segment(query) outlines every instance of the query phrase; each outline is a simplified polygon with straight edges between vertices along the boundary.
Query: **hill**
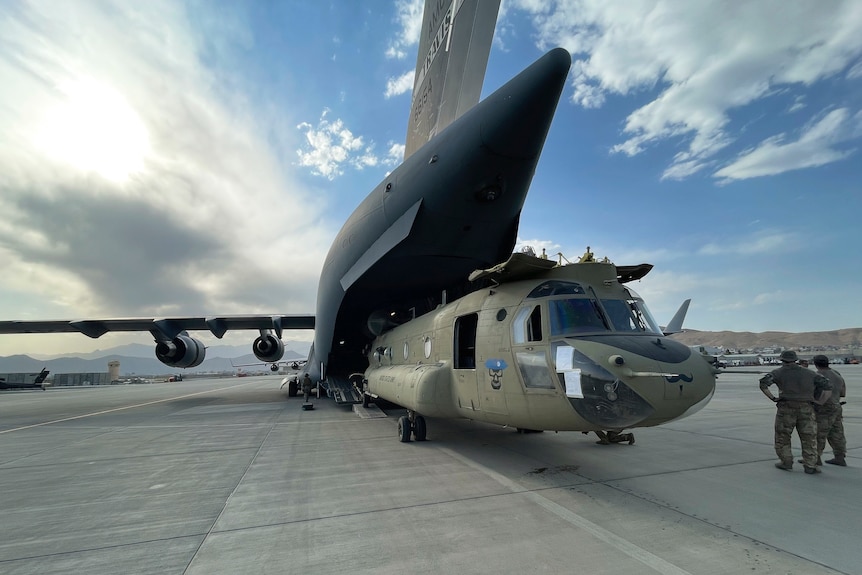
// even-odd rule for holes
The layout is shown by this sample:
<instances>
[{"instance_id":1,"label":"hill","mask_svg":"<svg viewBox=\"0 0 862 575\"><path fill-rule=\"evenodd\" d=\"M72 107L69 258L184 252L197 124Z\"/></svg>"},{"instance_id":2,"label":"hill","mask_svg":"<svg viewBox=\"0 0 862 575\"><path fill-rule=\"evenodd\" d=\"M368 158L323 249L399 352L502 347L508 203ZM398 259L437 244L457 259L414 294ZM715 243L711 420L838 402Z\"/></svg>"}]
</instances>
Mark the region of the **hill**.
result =
<instances>
[{"instance_id":1,"label":"hill","mask_svg":"<svg viewBox=\"0 0 862 575\"><path fill-rule=\"evenodd\" d=\"M145 358L113 354L94 359L84 359L76 357L65 357L47 360L39 360L26 355L17 355L0 358L0 373L31 373L38 372L44 367L50 370L52 374L63 373L103 373L108 371L107 362L115 360L120 362L120 375L144 374L151 375L187 372L222 372L235 370L234 365L255 364L246 371L252 371L256 368L261 370L265 369L265 365L260 362L251 354L233 358L216 357L208 358L199 366L185 370L169 367L161 363L155 357ZM285 350L283 361L299 360L307 357L291 350Z\"/></svg>"},{"instance_id":2,"label":"hill","mask_svg":"<svg viewBox=\"0 0 862 575\"><path fill-rule=\"evenodd\" d=\"M64 358L78 358L87 360L100 359L115 355L127 357L154 359L154 344L131 343L91 352L72 352L60 354L28 354L39 361ZM217 345L207 346L207 357L238 358L249 354L250 340L249 344L237 345ZM287 340L282 340L286 350L290 350L307 357L309 350L310 342L298 342Z\"/></svg>"},{"instance_id":3,"label":"hill","mask_svg":"<svg viewBox=\"0 0 862 575\"><path fill-rule=\"evenodd\" d=\"M862 328L849 328L837 330L820 332L806 332L800 333L769 331L765 332L744 332L722 331L716 332L692 330L687 330L682 333L674 334L672 338L686 345L702 345L741 350L773 347L778 348L801 349L805 348L824 349L857 349L862 347Z\"/></svg>"}]
</instances>

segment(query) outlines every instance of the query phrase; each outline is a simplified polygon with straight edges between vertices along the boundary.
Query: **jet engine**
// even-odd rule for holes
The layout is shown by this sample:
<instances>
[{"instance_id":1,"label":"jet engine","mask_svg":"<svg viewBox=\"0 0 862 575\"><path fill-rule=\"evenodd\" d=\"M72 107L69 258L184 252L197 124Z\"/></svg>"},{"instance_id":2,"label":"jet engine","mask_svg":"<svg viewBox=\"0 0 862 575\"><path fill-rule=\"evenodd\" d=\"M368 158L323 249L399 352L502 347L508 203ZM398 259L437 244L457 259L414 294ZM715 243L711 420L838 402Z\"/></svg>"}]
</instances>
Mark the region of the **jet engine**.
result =
<instances>
[{"instance_id":1,"label":"jet engine","mask_svg":"<svg viewBox=\"0 0 862 575\"><path fill-rule=\"evenodd\" d=\"M170 341L163 341L157 342L155 352L157 359L167 366L179 368L184 368L195 367L201 364L205 358L205 347L203 343L185 334L182 334Z\"/></svg>"},{"instance_id":2,"label":"jet engine","mask_svg":"<svg viewBox=\"0 0 862 575\"><path fill-rule=\"evenodd\" d=\"M284 353L284 344L276 335L271 332L267 331L261 333L260 337L255 340L253 344L253 352L257 359L263 362L270 363L278 362L282 357Z\"/></svg>"}]
</instances>

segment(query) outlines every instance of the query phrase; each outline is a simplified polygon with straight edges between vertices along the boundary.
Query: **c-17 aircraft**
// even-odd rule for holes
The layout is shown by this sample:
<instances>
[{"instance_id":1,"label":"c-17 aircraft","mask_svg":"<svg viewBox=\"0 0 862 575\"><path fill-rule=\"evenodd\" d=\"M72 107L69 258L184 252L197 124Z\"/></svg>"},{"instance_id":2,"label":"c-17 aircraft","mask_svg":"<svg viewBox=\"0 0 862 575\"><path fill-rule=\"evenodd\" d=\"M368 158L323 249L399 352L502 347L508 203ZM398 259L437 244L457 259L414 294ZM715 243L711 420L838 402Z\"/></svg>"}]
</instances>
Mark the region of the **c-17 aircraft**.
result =
<instances>
[{"instance_id":1,"label":"c-17 aircraft","mask_svg":"<svg viewBox=\"0 0 862 575\"><path fill-rule=\"evenodd\" d=\"M204 329L221 338L228 329L260 330L252 349L260 361L273 364L283 357L283 329L315 329L314 340L304 369L338 402L356 403L384 399L408 409L398 426L400 441L427 439L425 416L466 418L530 430L574 430L618 433L624 429L656 425L693 413L711 398L715 385L715 370L689 348L670 339L652 319L642 299L624 284L648 273L650 265L619 267L588 254L577 264L563 265L524 253L512 255L522 208L571 64L570 54L559 47L550 51L479 103L479 98L500 3L495 0L426 0L403 163L379 183L354 211L336 237L322 266L315 315L230 316L61 321L0 322L0 333L80 332L95 338L109 331L148 331L154 336L157 358L170 367L195 367L203 361L206 347L187 332ZM683 307L673 323L682 324Z\"/></svg>"}]
</instances>

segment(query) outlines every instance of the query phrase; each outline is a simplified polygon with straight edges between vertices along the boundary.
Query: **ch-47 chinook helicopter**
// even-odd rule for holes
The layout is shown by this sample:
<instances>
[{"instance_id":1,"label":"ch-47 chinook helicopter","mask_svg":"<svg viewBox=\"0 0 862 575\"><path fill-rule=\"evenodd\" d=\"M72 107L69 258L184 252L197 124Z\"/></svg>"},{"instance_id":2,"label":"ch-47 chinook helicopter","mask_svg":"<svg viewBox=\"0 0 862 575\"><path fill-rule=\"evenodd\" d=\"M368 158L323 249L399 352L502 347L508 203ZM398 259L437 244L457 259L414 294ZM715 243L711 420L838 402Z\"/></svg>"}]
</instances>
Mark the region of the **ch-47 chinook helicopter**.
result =
<instances>
[{"instance_id":1,"label":"ch-47 chinook helicopter","mask_svg":"<svg viewBox=\"0 0 862 575\"><path fill-rule=\"evenodd\" d=\"M522 254L513 255L521 212L572 62L569 54L560 47L552 50L479 102L500 0L426 0L403 163L383 178L353 212L335 238L321 269L315 315L264 315L25 321L0 321L0 333L80 332L94 339L109 331L150 331L158 360L172 368L196 367L205 359L205 345L188 331L208 331L219 339L229 330L259 330L251 349L260 361L275 366L284 355L283 330L314 329L314 342L303 370L339 403L360 403L376 396L407 407L410 415L400 421L400 439L426 438L425 416L466 417L528 429L618 431L630 427L656 425L690 413L706 402L714 390L714 374L703 359L666 337L650 317L641 299L622 284L644 274L646 267L618 268L607 262L586 261L566 266ZM368 381L354 386L353 373Z\"/></svg>"},{"instance_id":2,"label":"ch-47 chinook helicopter","mask_svg":"<svg viewBox=\"0 0 862 575\"><path fill-rule=\"evenodd\" d=\"M369 349L369 366L362 379L365 402L379 397L407 408L408 414L399 418L400 441L424 440L428 429L424 416L471 419L528 430L580 430L615 435L625 428L655 426L694 413L708 402L715 390L715 369L688 347L664 336L681 328L688 300L664 330L656 324L642 299L625 283L646 276L652 265L618 267L606 260L596 261L589 249L578 263L563 265L530 253L515 253L505 263L470 274L471 281L485 280L491 285L379 334Z\"/></svg>"}]
</instances>

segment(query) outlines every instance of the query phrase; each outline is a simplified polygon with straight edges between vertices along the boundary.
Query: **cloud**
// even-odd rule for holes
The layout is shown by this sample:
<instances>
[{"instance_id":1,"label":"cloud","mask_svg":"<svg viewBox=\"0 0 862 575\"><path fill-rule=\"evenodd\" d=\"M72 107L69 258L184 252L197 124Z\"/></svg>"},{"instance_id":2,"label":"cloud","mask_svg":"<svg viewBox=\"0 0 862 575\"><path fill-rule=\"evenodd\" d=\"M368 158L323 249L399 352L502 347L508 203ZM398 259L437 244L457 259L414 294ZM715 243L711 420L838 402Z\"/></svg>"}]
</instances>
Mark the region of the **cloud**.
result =
<instances>
[{"instance_id":1,"label":"cloud","mask_svg":"<svg viewBox=\"0 0 862 575\"><path fill-rule=\"evenodd\" d=\"M518 236L514 248L514 252L521 252L525 250L532 249L535 254L539 256L544 252L549 259L557 259L557 255L560 251L562 246L559 244L549 240L536 239L525 239Z\"/></svg>"},{"instance_id":2,"label":"cloud","mask_svg":"<svg viewBox=\"0 0 862 575\"><path fill-rule=\"evenodd\" d=\"M399 165L403 160L406 147L405 144L401 143L389 142L390 146L384 164L391 166Z\"/></svg>"},{"instance_id":3,"label":"cloud","mask_svg":"<svg viewBox=\"0 0 862 575\"><path fill-rule=\"evenodd\" d=\"M671 313L676 310L684 299L691 297L695 294L702 293L707 289L720 288L720 286L715 284L716 279L702 274L693 274L665 268L651 270L649 274L634 284L635 290L643 296L651 307L664 310ZM660 318L663 323L671 318Z\"/></svg>"},{"instance_id":4,"label":"cloud","mask_svg":"<svg viewBox=\"0 0 862 575\"><path fill-rule=\"evenodd\" d=\"M385 53L388 58L403 59L407 57L407 49L419 42L424 8L424 0L395 0L395 6L397 14L396 20L400 28L391 41Z\"/></svg>"},{"instance_id":5,"label":"cloud","mask_svg":"<svg viewBox=\"0 0 862 575\"><path fill-rule=\"evenodd\" d=\"M384 94L386 99L411 91L413 87L415 72L412 70L406 72L397 78L391 78L387 80L387 85Z\"/></svg>"},{"instance_id":6,"label":"cloud","mask_svg":"<svg viewBox=\"0 0 862 575\"><path fill-rule=\"evenodd\" d=\"M394 165L400 162L403 157L403 151L397 160L392 159L398 150L397 145L391 144L386 156L382 160L374 152L374 142L366 144L362 136L356 136L346 127L341 119L331 121L326 118L330 110L325 109L316 126L306 123L299 124L296 128L304 132L306 143L305 149L297 150L300 166L311 168L313 174L325 177L331 181L337 177L343 175L345 166L350 166L358 170L379 165Z\"/></svg>"},{"instance_id":7,"label":"cloud","mask_svg":"<svg viewBox=\"0 0 862 575\"><path fill-rule=\"evenodd\" d=\"M793 170L823 165L844 159L850 155L852 151L836 149L835 145L847 139L852 133L849 111L845 107L830 112L815 123L805 128L797 140L788 142L785 134L772 137L764 141L754 149L744 152L734 162L713 173L714 177L721 178L724 182L778 174Z\"/></svg>"},{"instance_id":8,"label":"cloud","mask_svg":"<svg viewBox=\"0 0 862 575\"><path fill-rule=\"evenodd\" d=\"M805 108L806 107L805 100L805 96L799 95L794 98L794 102L788 109L788 113L796 112Z\"/></svg>"},{"instance_id":9,"label":"cloud","mask_svg":"<svg viewBox=\"0 0 862 575\"><path fill-rule=\"evenodd\" d=\"M252 313L308 313L314 310L316 279L332 234L313 224L321 219L324 206L300 187L282 165L270 129L286 119L257 109L235 90L244 84L227 71L205 65L207 50L242 51L250 40L240 18L222 17L216 36L190 27L192 20L176 2L55 3L37 1L0 7L0 203L4 224L0 229L0 266L4 275L0 300L28 302L14 310L15 317L44 318L47 309L55 317L84 317ZM296 211L302 205L302 217L286 227L282 218ZM85 42L78 31L88 30Z\"/></svg>"},{"instance_id":10,"label":"cloud","mask_svg":"<svg viewBox=\"0 0 862 575\"><path fill-rule=\"evenodd\" d=\"M537 43L544 48L560 44L573 53L573 102L588 108L603 106L609 96L649 95L650 101L627 116L623 131L626 139L613 147L611 151L633 156L665 140L686 141L688 148L676 155L662 176L667 179L682 179L698 172L735 139L728 126L731 112L773 95L777 86L808 86L841 73L862 54L862 4L851 0L831 2L828 11L816 3L754 2L728 4L721 0L690 2L683 0L630 0L623 9L619 4L596 0L558 0L554 2L514 1L517 6L530 14L538 33ZM793 170L793 164L783 163L781 168ZM846 76L859 74L856 66Z\"/></svg>"},{"instance_id":11,"label":"cloud","mask_svg":"<svg viewBox=\"0 0 862 575\"><path fill-rule=\"evenodd\" d=\"M773 230L767 230L754 233L750 237L732 242L706 244L698 250L698 254L711 256L726 255L771 255L795 251L803 244L798 234Z\"/></svg>"}]
</instances>

